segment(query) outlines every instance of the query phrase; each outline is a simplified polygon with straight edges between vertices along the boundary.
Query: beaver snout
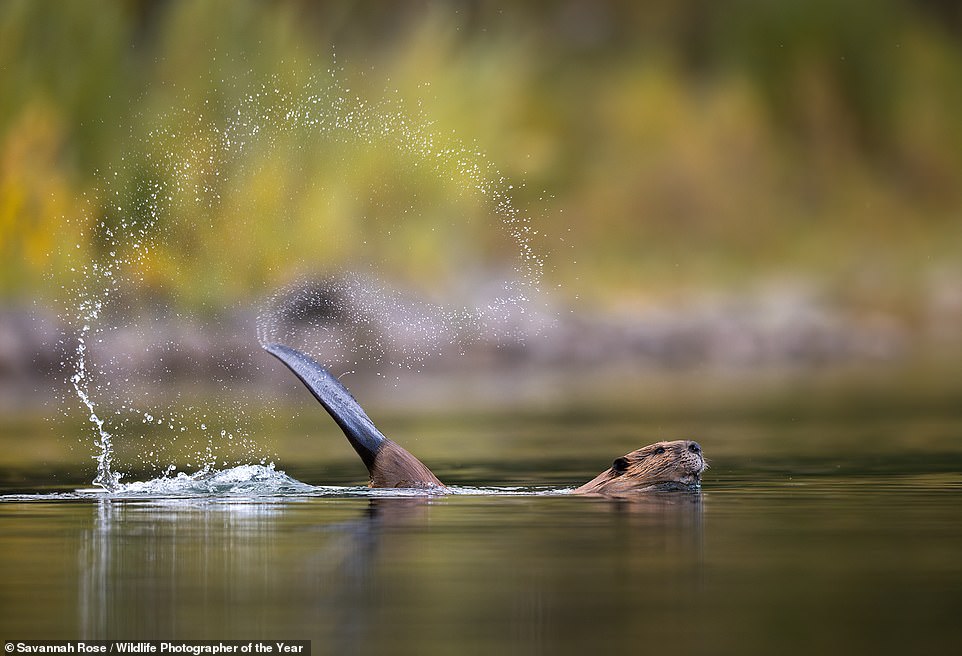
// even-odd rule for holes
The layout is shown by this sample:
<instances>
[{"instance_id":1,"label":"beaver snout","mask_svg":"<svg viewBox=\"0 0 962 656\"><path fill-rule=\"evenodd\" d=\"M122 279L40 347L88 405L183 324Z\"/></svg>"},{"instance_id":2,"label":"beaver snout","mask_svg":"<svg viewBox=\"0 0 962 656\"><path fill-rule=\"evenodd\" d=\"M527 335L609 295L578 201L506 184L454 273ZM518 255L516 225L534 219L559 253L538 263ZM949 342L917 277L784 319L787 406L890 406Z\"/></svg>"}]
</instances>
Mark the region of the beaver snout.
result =
<instances>
[{"instance_id":1,"label":"beaver snout","mask_svg":"<svg viewBox=\"0 0 962 656\"><path fill-rule=\"evenodd\" d=\"M688 457L696 463L698 463L695 466L697 470L696 477L700 479L701 473L708 468L709 465L703 454L702 449L699 443L694 441L687 441L686 443L688 452L694 456L694 458Z\"/></svg>"}]
</instances>

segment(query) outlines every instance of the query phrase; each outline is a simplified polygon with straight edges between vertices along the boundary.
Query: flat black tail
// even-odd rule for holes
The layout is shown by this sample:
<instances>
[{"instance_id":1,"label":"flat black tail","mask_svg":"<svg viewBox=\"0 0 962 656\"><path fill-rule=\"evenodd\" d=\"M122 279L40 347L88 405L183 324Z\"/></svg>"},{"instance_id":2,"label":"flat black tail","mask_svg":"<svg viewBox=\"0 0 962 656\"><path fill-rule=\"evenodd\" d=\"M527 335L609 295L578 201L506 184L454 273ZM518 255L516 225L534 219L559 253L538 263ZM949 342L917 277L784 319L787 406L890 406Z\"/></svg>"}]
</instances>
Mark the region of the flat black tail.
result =
<instances>
[{"instance_id":1,"label":"flat black tail","mask_svg":"<svg viewBox=\"0 0 962 656\"><path fill-rule=\"evenodd\" d=\"M300 379L332 417L341 429L366 466L371 471L378 453L388 439L377 428L348 390L322 366L309 356L293 348L276 343L262 346L265 350L280 360Z\"/></svg>"}]
</instances>

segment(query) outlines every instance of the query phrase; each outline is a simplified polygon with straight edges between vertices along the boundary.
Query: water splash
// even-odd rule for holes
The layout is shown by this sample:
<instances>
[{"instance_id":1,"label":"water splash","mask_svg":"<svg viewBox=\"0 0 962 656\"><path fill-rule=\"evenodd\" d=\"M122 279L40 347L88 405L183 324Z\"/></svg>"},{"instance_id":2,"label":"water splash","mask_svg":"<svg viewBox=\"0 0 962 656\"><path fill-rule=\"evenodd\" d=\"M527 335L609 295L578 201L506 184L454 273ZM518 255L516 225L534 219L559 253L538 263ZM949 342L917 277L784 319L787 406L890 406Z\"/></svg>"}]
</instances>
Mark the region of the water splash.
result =
<instances>
[{"instance_id":1,"label":"water splash","mask_svg":"<svg viewBox=\"0 0 962 656\"><path fill-rule=\"evenodd\" d=\"M118 487L121 475L112 469L113 450L112 435L104 429L105 422L97 415L95 406L89 394L89 381L86 371L86 341L89 330L89 325L85 325L77 339L76 362L77 371L69 379L76 393L83 404L90 412L89 421L94 424L99 438L94 444L100 451L95 457L97 461L97 472L93 483L111 491Z\"/></svg>"},{"instance_id":2,"label":"water splash","mask_svg":"<svg viewBox=\"0 0 962 656\"><path fill-rule=\"evenodd\" d=\"M308 94L302 106L283 93L272 99L281 107L298 106L284 114L282 125L286 130L309 125L335 139L353 139L361 143L383 142L462 191L477 194L512 245L515 258L510 270L498 280L472 281L469 297L470 304L432 302L387 286L377 276L353 270L330 276L303 278L270 295L258 318L258 338L261 344L280 342L299 347L327 365L385 364L395 368L418 369L430 358L450 352L461 355L469 345L481 342L497 345L520 343L539 335L555 321L542 291L545 262L533 244L540 232L532 227L531 217L516 206L511 196L516 186L497 170L478 149L433 133L430 120L406 115L389 97L377 103L366 102L335 86L335 101L324 104L331 97ZM238 110L238 120L224 142L242 146L266 131L263 123Z\"/></svg>"},{"instance_id":3,"label":"water splash","mask_svg":"<svg viewBox=\"0 0 962 656\"><path fill-rule=\"evenodd\" d=\"M333 344L356 358L411 367L448 348L459 350L476 339L520 339L538 332L539 314L532 311L540 292L544 262L532 244L538 233L512 200L513 185L477 150L436 134L424 116L409 116L390 94L377 102L366 101L342 85L332 73L331 79L315 79L293 92L273 82L253 86L230 111L219 107L221 119L199 118L182 122L158 120L158 127L150 132L144 161L137 164L140 179L133 190L112 190L109 185L118 172L103 173L102 216L89 222L101 243L102 258L79 264L71 320L76 327L70 385L95 431L97 473L93 483L111 491L120 489L122 474L116 471L115 440L143 438L147 429L166 432L140 454L144 464L163 469L166 446L179 439L195 441L196 466L205 471L228 465L217 452L227 441L247 446L250 460L267 462L250 433L243 403L232 408L226 425L201 407L181 414L153 409L133 393L134 382L114 372L129 354L119 352L95 359L91 348L120 333L119 316L132 314L131 309L115 307L123 291L143 282L144 261L154 248L168 238L169 217L188 206L211 210L222 202L226 173L245 171L246 155L258 148L278 148L285 135L306 133L337 143L388 146L453 185L481 196L517 252L511 272L488 298L455 308L419 301L413 303L366 276L342 277L334 288L353 310L348 324L368 335L365 340L330 331L307 346L316 353ZM260 341L277 341L288 327L281 319L292 298L311 308L324 299L295 284L276 295L257 323ZM389 328L390 344L385 335L370 337L383 325ZM109 308L120 310L107 319Z\"/></svg>"},{"instance_id":4,"label":"water splash","mask_svg":"<svg viewBox=\"0 0 962 656\"><path fill-rule=\"evenodd\" d=\"M541 485L533 486L452 486L434 489L416 488L371 488L363 486L312 485L300 481L271 465L242 465L221 470L203 469L193 474L179 473L175 475L168 474L147 480L124 483L118 482L109 490L98 488L80 489L69 492L54 492L0 495L0 503L47 502L51 501L144 499L159 502L166 500L190 502L215 503L238 501L260 504L278 499L289 500L302 500L318 498L433 498L468 496L557 496L570 494L574 488Z\"/></svg>"},{"instance_id":5,"label":"water splash","mask_svg":"<svg viewBox=\"0 0 962 656\"><path fill-rule=\"evenodd\" d=\"M351 368L362 362L384 364L394 368L419 369L428 359L449 354L460 355L473 344L484 342L498 344L524 341L540 329L544 324L533 316L526 322L495 312L493 308L463 307L447 307L389 287L374 278L354 272L346 272L338 275L297 281L278 290L265 302L257 320L257 337L261 345L280 342L312 354L321 362L339 369Z\"/></svg>"},{"instance_id":6,"label":"water splash","mask_svg":"<svg viewBox=\"0 0 962 656\"><path fill-rule=\"evenodd\" d=\"M73 373L68 379L77 397L89 413L89 419L96 431L95 445L99 452L94 457L97 462L97 472L93 483L109 490L116 489L123 475L113 470L113 434L106 429L106 420L98 416L92 381L94 374L89 367L88 346L92 337L102 333L104 329L100 322L105 307L117 291L120 278L117 273L121 266L132 264L132 257L117 257L117 234L107 226L103 232L109 243L111 258L106 264L98 262L88 262L81 265L79 273L84 284L79 287L75 320L83 324L76 336L76 344L73 355ZM144 231L130 230L131 252L138 253L144 240ZM121 227L128 228L125 222Z\"/></svg>"},{"instance_id":7,"label":"water splash","mask_svg":"<svg viewBox=\"0 0 962 656\"><path fill-rule=\"evenodd\" d=\"M164 476L142 482L133 482L117 486L110 491L115 495L126 497L137 496L152 497L243 496L248 497L305 494L313 490L313 486L300 482L271 465L243 465L223 470L205 468L193 474L179 473L173 476Z\"/></svg>"}]
</instances>

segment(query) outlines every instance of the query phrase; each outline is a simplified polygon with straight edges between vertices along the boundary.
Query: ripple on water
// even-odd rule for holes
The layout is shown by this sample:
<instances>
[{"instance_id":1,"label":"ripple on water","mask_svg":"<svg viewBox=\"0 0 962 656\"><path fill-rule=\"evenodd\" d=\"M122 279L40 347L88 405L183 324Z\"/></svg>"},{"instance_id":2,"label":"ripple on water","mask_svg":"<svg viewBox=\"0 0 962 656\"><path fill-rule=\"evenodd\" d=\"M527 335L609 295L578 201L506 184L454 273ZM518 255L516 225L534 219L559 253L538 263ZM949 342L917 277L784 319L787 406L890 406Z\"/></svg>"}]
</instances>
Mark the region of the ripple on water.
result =
<instances>
[{"instance_id":1,"label":"ripple on water","mask_svg":"<svg viewBox=\"0 0 962 656\"><path fill-rule=\"evenodd\" d=\"M573 488L505 486L451 486L445 489L418 489L408 488L372 489L365 486L316 486L301 482L271 465L239 465L223 470L206 468L192 474L181 472L173 476L167 475L145 481L120 483L111 491L100 488L85 488L67 492L0 495L0 502L148 499L190 498L218 499L223 498L265 499L277 497L356 497L379 498L495 495L506 496L549 496L569 493Z\"/></svg>"}]
</instances>

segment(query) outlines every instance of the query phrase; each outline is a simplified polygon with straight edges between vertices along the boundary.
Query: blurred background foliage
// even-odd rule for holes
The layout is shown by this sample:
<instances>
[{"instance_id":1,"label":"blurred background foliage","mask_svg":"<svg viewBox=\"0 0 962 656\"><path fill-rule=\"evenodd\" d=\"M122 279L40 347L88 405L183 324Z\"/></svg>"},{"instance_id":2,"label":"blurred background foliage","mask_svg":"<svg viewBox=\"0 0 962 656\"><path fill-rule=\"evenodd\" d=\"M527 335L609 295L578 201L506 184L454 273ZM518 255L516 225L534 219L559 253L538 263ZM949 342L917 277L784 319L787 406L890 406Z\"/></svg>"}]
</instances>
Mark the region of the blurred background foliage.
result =
<instances>
[{"instance_id":1,"label":"blurred background foliage","mask_svg":"<svg viewBox=\"0 0 962 656\"><path fill-rule=\"evenodd\" d=\"M205 126L220 123L261 83L297 94L313 85L322 95L334 69L340 85L370 104L386 97L438 134L481 151L514 186L514 200L546 237L537 246L549 253L549 281L566 301L616 308L692 291L745 288L771 278L809 280L844 304L913 318L926 312L932 296L955 299L962 276L962 13L956 2L929 0L814 0L475 2L32 1L2 0L0 18L0 293L7 303L54 299L78 260L101 259L109 246L95 224L116 222L113 195L134 200L166 173L154 165L166 158L203 162ZM361 261L378 262L384 276L423 287L515 257L488 205L465 192L452 161L431 172L416 157L374 142L324 139L303 129L273 134L219 172L197 168L196 176L223 180L217 205L190 202L188 189L163 216L157 245L143 262L141 298L162 298L194 310L244 301L309 270L320 271ZM169 139L147 138L162 126Z\"/></svg>"}]
</instances>

